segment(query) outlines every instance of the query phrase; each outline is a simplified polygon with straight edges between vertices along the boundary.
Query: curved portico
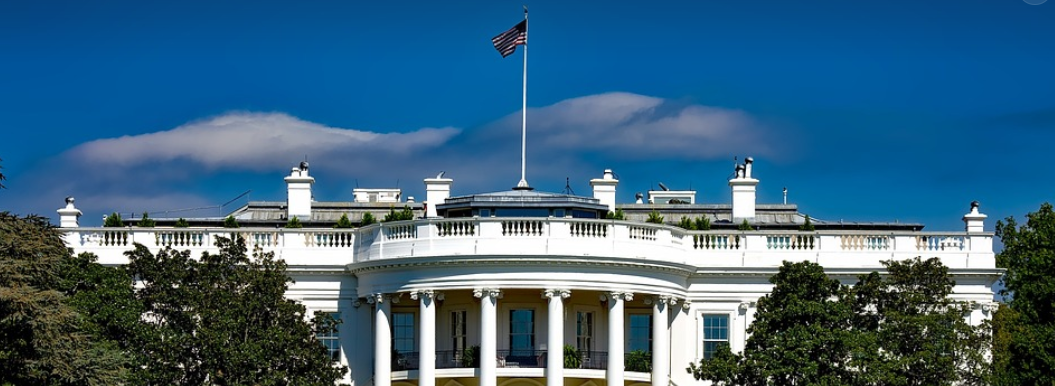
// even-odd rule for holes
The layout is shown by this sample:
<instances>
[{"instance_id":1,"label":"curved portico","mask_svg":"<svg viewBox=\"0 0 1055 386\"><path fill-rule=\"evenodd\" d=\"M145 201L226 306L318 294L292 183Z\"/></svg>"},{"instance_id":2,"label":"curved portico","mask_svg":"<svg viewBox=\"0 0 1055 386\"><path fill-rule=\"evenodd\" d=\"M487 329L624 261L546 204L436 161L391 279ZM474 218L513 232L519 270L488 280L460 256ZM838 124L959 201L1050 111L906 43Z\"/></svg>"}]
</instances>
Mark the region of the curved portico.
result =
<instances>
[{"instance_id":1,"label":"curved portico","mask_svg":"<svg viewBox=\"0 0 1055 386\"><path fill-rule=\"evenodd\" d=\"M520 257L516 259L481 256L432 256L358 263L347 266L358 278L357 293L382 294L389 298L408 298L393 304L392 314L413 313L415 345L423 351L433 348L434 352L399 352L390 347L394 337L375 333L375 352L395 353L394 366L390 372L378 372L400 380L417 380L419 385L437 385L437 378L455 378L477 377L481 386L497 386L501 378L545 378L547 386L561 386L566 378L604 379L607 384L621 384L628 378L624 353L628 340L640 344L655 341L649 330L667 332L670 321L667 309L684 301L687 279L695 269L680 264L665 262L636 262L620 258L553 256ZM630 368L629 379L638 382L668 382L662 373L649 374L643 368ZM629 319L636 321L643 318L649 320L645 329L635 324L636 331L626 329ZM577 359L566 363L565 345L575 348ZM408 334L396 326L396 334Z\"/></svg>"}]
</instances>

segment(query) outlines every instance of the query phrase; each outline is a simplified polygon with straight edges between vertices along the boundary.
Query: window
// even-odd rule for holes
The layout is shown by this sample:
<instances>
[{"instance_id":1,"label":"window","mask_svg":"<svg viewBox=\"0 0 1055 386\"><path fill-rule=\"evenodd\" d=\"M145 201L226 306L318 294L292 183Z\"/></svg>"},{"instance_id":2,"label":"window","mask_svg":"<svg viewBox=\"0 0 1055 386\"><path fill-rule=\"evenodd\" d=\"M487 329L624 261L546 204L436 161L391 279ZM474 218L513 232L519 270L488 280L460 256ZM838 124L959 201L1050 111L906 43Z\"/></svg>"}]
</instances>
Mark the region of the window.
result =
<instances>
[{"instance_id":1,"label":"window","mask_svg":"<svg viewBox=\"0 0 1055 386\"><path fill-rule=\"evenodd\" d=\"M647 352L651 352L652 346L652 334L651 315L645 314L629 314L630 324L630 335L628 345L629 352L641 350Z\"/></svg>"},{"instance_id":2,"label":"window","mask_svg":"<svg viewBox=\"0 0 1055 386\"><path fill-rule=\"evenodd\" d=\"M327 349L330 357L334 362L338 362L340 359L340 348L339 333L336 327L333 331L325 331L317 333L316 337ZM340 314L338 313L327 313L328 316L334 320L339 320Z\"/></svg>"},{"instance_id":3,"label":"window","mask_svg":"<svg viewBox=\"0 0 1055 386\"><path fill-rule=\"evenodd\" d=\"M399 353L408 353L415 352L415 342L414 313L402 313L398 312L393 314L393 342L392 346L395 351Z\"/></svg>"},{"instance_id":4,"label":"window","mask_svg":"<svg viewBox=\"0 0 1055 386\"><path fill-rule=\"evenodd\" d=\"M712 358L720 345L727 345L729 340L729 315L703 315L703 335L703 358L708 360Z\"/></svg>"},{"instance_id":5,"label":"window","mask_svg":"<svg viewBox=\"0 0 1055 386\"><path fill-rule=\"evenodd\" d=\"M592 350L593 346L592 346L594 330L594 312L583 312L577 312L576 321L576 336L577 348L581 354L586 355Z\"/></svg>"},{"instance_id":6,"label":"window","mask_svg":"<svg viewBox=\"0 0 1055 386\"><path fill-rule=\"evenodd\" d=\"M467 315L465 310L460 310L451 312L451 329L452 349L457 357L459 355L467 348L466 343L467 330L466 317Z\"/></svg>"},{"instance_id":7,"label":"window","mask_svg":"<svg viewBox=\"0 0 1055 386\"><path fill-rule=\"evenodd\" d=\"M510 355L517 356L533 356L535 344L534 310L530 309L515 309L510 311Z\"/></svg>"}]
</instances>

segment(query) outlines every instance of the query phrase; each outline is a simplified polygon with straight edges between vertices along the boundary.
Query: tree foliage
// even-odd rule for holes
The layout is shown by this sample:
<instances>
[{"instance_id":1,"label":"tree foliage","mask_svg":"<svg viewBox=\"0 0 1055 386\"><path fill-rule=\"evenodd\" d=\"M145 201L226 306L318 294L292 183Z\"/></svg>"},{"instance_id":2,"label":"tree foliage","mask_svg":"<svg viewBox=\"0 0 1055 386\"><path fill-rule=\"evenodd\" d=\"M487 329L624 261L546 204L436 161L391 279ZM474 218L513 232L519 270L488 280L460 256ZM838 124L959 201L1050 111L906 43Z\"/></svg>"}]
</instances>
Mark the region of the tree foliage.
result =
<instances>
[{"instance_id":1,"label":"tree foliage","mask_svg":"<svg viewBox=\"0 0 1055 386\"><path fill-rule=\"evenodd\" d=\"M821 266L811 262L785 263L771 279L774 290L759 300L755 320L747 331L749 335L742 353L732 353L727 346L722 346L712 359L689 365L688 371L698 379L728 385L923 385L984 384L988 379L985 355L988 339L984 327L971 326L962 318L967 307L948 298L954 284L945 268L937 258L925 260L916 259L899 262L884 262L888 274L873 273L859 277L857 284L851 287L827 276Z\"/></svg>"},{"instance_id":2,"label":"tree foliage","mask_svg":"<svg viewBox=\"0 0 1055 386\"><path fill-rule=\"evenodd\" d=\"M750 224L747 219L744 219L738 226L738 230L743 231L751 231L755 230Z\"/></svg>"},{"instance_id":3,"label":"tree foliage","mask_svg":"<svg viewBox=\"0 0 1055 386\"><path fill-rule=\"evenodd\" d=\"M335 224L334 227L336 229L353 228L353 224L348 217L347 214L342 214L342 215Z\"/></svg>"},{"instance_id":4,"label":"tree foliage","mask_svg":"<svg viewBox=\"0 0 1055 386\"><path fill-rule=\"evenodd\" d=\"M123 227L125 226L121 217L119 213L113 212L105 218L103 226L106 227Z\"/></svg>"},{"instance_id":5,"label":"tree foliage","mask_svg":"<svg viewBox=\"0 0 1055 386\"><path fill-rule=\"evenodd\" d=\"M1025 224L1019 225L1012 216L996 224L996 235L1001 238L1004 248L997 256L997 266L1008 270L1002 279L1004 287L1001 293L1008 301L1008 310L1001 310L1004 314L996 321L999 337L1005 339L993 349L998 379L1007 384L1055 384L1055 226L1055 211L1050 203L1043 203L1037 212L1029 213Z\"/></svg>"},{"instance_id":6,"label":"tree foliage","mask_svg":"<svg viewBox=\"0 0 1055 386\"><path fill-rule=\"evenodd\" d=\"M232 216L234 215L228 215L224 220L223 227L226 228L240 228L240 226L236 219Z\"/></svg>"},{"instance_id":7,"label":"tree foliage","mask_svg":"<svg viewBox=\"0 0 1055 386\"><path fill-rule=\"evenodd\" d=\"M648 218L646 220L647 223L663 224L664 220L664 217L660 215L661 214L657 211L653 210L648 214Z\"/></svg>"},{"instance_id":8,"label":"tree foliage","mask_svg":"<svg viewBox=\"0 0 1055 386\"><path fill-rule=\"evenodd\" d=\"M102 385L121 384L125 378L128 358L112 345L92 339L94 335L90 324L69 304L70 300L63 294L60 269L72 257L58 232L42 217L19 217L6 212L0 212L0 384L29 385Z\"/></svg>"},{"instance_id":9,"label":"tree foliage","mask_svg":"<svg viewBox=\"0 0 1055 386\"><path fill-rule=\"evenodd\" d=\"M363 214L360 224L360 226L367 226L378 222L377 221L375 217L369 212L367 212Z\"/></svg>"},{"instance_id":10,"label":"tree foliage","mask_svg":"<svg viewBox=\"0 0 1055 386\"><path fill-rule=\"evenodd\" d=\"M620 220L624 220L626 219L624 211L620 208L617 208L614 212L612 211L608 211L606 215L606 219Z\"/></svg>"},{"instance_id":11,"label":"tree foliage","mask_svg":"<svg viewBox=\"0 0 1055 386\"><path fill-rule=\"evenodd\" d=\"M152 228L156 226L156 224L155 220L149 218L148 212L144 212L141 219L135 224L139 227L148 228Z\"/></svg>"},{"instance_id":12,"label":"tree foliage","mask_svg":"<svg viewBox=\"0 0 1055 386\"><path fill-rule=\"evenodd\" d=\"M303 226L301 222L297 216L293 216L288 220L286 226L285 224L285 228L302 228Z\"/></svg>"},{"instance_id":13,"label":"tree foliage","mask_svg":"<svg viewBox=\"0 0 1055 386\"><path fill-rule=\"evenodd\" d=\"M145 384L198 385L207 384L252 385L332 385L347 369L334 366L327 350L314 336L318 332L333 331L335 321L320 317L310 322L305 321L306 309L298 303L283 296L291 281L286 274L286 264L269 253L256 252L249 259L244 239L236 234L234 239L217 238L218 254L203 253L199 260L191 259L189 251L162 250L155 255L140 244L125 254L129 257L128 272L139 279L142 287L136 291L136 298L144 307L144 330L135 350L144 358L139 381Z\"/></svg>"},{"instance_id":14,"label":"tree foliage","mask_svg":"<svg viewBox=\"0 0 1055 386\"><path fill-rule=\"evenodd\" d=\"M391 208L389 213L385 215L382 221L386 222L393 221L399 221L412 220L416 217L413 212L409 206L404 206L402 210L397 211L393 208Z\"/></svg>"},{"instance_id":15,"label":"tree foliage","mask_svg":"<svg viewBox=\"0 0 1055 386\"><path fill-rule=\"evenodd\" d=\"M178 218L174 225L175 228L187 228L189 227L189 223L186 219L181 217L182 218Z\"/></svg>"},{"instance_id":16,"label":"tree foliage","mask_svg":"<svg viewBox=\"0 0 1055 386\"><path fill-rule=\"evenodd\" d=\"M815 226L812 223L810 215L806 215L804 219L804 223L800 226L799 230L801 231L812 232L816 230Z\"/></svg>"},{"instance_id":17,"label":"tree foliage","mask_svg":"<svg viewBox=\"0 0 1055 386\"><path fill-rule=\"evenodd\" d=\"M4 173L0 172L0 189L2 189L6 188L2 182L7 178L2 174ZM2 166L0 166L0 170L2 170ZM3 160L1 159L0 159L1 162Z\"/></svg>"}]
</instances>

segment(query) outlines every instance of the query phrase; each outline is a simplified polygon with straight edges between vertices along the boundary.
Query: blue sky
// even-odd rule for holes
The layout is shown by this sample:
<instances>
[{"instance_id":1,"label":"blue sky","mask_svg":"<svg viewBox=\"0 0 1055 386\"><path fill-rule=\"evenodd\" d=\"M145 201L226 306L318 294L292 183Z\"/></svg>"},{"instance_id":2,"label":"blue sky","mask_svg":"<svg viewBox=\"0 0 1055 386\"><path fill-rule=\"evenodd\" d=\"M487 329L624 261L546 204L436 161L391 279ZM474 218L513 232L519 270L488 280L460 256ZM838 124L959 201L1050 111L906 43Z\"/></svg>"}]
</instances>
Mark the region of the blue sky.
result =
<instances>
[{"instance_id":1,"label":"blue sky","mask_svg":"<svg viewBox=\"0 0 1055 386\"><path fill-rule=\"evenodd\" d=\"M969 201L980 200L991 231L996 219L1033 212L1055 192L1055 171L1049 156L1055 132L1055 2L1031 6L1022 0L874 1L795 1L615 2L530 1L527 181L540 190L561 191L567 177L576 193L590 195L588 181L610 167L620 176L619 200L624 203L661 182L673 188L696 188L699 202L728 204L733 157L754 156L760 202L779 203L783 186L802 211L820 219L923 222L929 230L960 230ZM0 155L8 189L0 191L0 210L51 216L69 194L85 212L82 225L99 225L103 213L153 211L219 205L249 189L252 200L284 200L283 175L306 156L312 165L318 201L350 200L353 187L401 187L406 194L424 198L422 179L445 169L456 194L509 189L519 180L521 51L503 60L489 40L521 19L521 2L157 2L123 1L89 2L0 2Z\"/></svg>"}]
</instances>

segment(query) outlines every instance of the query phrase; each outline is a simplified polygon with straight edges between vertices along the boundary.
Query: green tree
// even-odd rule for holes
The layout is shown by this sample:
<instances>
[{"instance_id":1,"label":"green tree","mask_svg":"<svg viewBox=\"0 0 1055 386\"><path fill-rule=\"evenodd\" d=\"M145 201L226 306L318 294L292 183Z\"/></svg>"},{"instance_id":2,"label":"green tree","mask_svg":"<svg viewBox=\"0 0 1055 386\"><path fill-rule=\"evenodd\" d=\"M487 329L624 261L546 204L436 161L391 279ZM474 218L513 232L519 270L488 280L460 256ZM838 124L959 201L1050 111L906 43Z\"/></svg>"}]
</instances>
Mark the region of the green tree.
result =
<instances>
[{"instance_id":1,"label":"green tree","mask_svg":"<svg viewBox=\"0 0 1055 386\"><path fill-rule=\"evenodd\" d=\"M224 220L223 227L226 228L240 228L240 226L237 221L233 216L234 215L228 215Z\"/></svg>"},{"instance_id":2,"label":"green tree","mask_svg":"<svg viewBox=\"0 0 1055 386\"><path fill-rule=\"evenodd\" d=\"M347 214L342 214L342 215L336 223L333 228L338 229L349 228L353 228L353 224L348 217Z\"/></svg>"},{"instance_id":3,"label":"green tree","mask_svg":"<svg viewBox=\"0 0 1055 386\"><path fill-rule=\"evenodd\" d=\"M294 217L290 218L285 226L285 228L302 228L303 226L297 216L292 216Z\"/></svg>"},{"instance_id":4,"label":"green tree","mask_svg":"<svg viewBox=\"0 0 1055 386\"><path fill-rule=\"evenodd\" d=\"M1015 322L1001 332L1009 333L1006 350L995 350L994 362L998 365L996 377L1007 384L1038 385L1055 385L1055 221L1055 211L1050 203L1043 203L1037 212L1029 213L1025 224L1019 225L1012 216L996 224L996 233L1005 247L997 256L997 266L1007 270L1002 280L1004 287L1000 294L1007 300L1009 309L1007 317Z\"/></svg>"},{"instance_id":5,"label":"green tree","mask_svg":"<svg viewBox=\"0 0 1055 386\"><path fill-rule=\"evenodd\" d=\"M706 217L699 217L695 219L695 226L697 230L710 230L711 226L710 219Z\"/></svg>"},{"instance_id":6,"label":"green tree","mask_svg":"<svg viewBox=\"0 0 1055 386\"><path fill-rule=\"evenodd\" d=\"M984 355L988 347L989 336L984 327L973 327L965 321L964 314L970 311L969 305L949 299L954 283L946 268L937 257L924 260L917 258L904 261L885 261L887 275L881 275L875 272L862 276L852 290L855 314L853 327L858 333L858 345L855 349L852 363L860 370L860 376L870 384L923 385L964 385L985 384L988 379L988 364Z\"/></svg>"},{"instance_id":7,"label":"green tree","mask_svg":"<svg viewBox=\"0 0 1055 386\"><path fill-rule=\"evenodd\" d=\"M135 224L139 227L148 228L152 228L156 226L156 222L152 219L150 219L148 213L144 212L141 219Z\"/></svg>"},{"instance_id":8,"label":"green tree","mask_svg":"<svg viewBox=\"0 0 1055 386\"><path fill-rule=\"evenodd\" d=\"M394 208L390 208L390 213L387 214L382 221L386 222L393 221L399 221L412 220L416 217L413 212L409 206L404 206L403 209L397 212Z\"/></svg>"},{"instance_id":9,"label":"green tree","mask_svg":"<svg viewBox=\"0 0 1055 386\"><path fill-rule=\"evenodd\" d=\"M189 223L186 219L182 218L179 218L174 224L175 229L176 228L187 228L189 227Z\"/></svg>"},{"instance_id":10,"label":"green tree","mask_svg":"<svg viewBox=\"0 0 1055 386\"><path fill-rule=\"evenodd\" d=\"M103 226L106 227L123 227L125 226L121 217L119 213L113 212L105 218Z\"/></svg>"},{"instance_id":11,"label":"green tree","mask_svg":"<svg viewBox=\"0 0 1055 386\"><path fill-rule=\"evenodd\" d=\"M360 226L367 226L378 222L377 221L376 218L369 212L367 212L363 214L361 221Z\"/></svg>"},{"instance_id":12,"label":"green tree","mask_svg":"<svg viewBox=\"0 0 1055 386\"><path fill-rule=\"evenodd\" d=\"M811 219L809 215L805 215L804 223L800 226L799 230L801 231L812 232L816 230L814 225L812 223Z\"/></svg>"},{"instance_id":13,"label":"green tree","mask_svg":"<svg viewBox=\"0 0 1055 386\"><path fill-rule=\"evenodd\" d=\"M0 212L0 384L29 385L102 385L121 384L125 378L128 358L112 345L91 339L95 336L88 322L68 303L69 299L60 290L60 268L71 256L59 232L42 217L19 217L6 212Z\"/></svg>"},{"instance_id":14,"label":"green tree","mask_svg":"<svg viewBox=\"0 0 1055 386\"><path fill-rule=\"evenodd\" d=\"M647 220L645 222L659 224L663 224L664 218L665 217L661 216L659 212L655 210L654 210L649 213Z\"/></svg>"},{"instance_id":15,"label":"green tree","mask_svg":"<svg viewBox=\"0 0 1055 386\"><path fill-rule=\"evenodd\" d=\"M682 216L677 225L679 227L686 230L697 230L696 222L684 216Z\"/></svg>"},{"instance_id":16,"label":"green tree","mask_svg":"<svg viewBox=\"0 0 1055 386\"><path fill-rule=\"evenodd\" d=\"M3 182L6 178L1 171L0 174L0 189L4 189L5 187L2 182L2 180ZM0 170L2 170L2 166L0 166ZM3 160L1 159L0 159L1 162Z\"/></svg>"},{"instance_id":17,"label":"green tree","mask_svg":"<svg viewBox=\"0 0 1055 386\"><path fill-rule=\"evenodd\" d=\"M143 304L145 331L136 346L144 360L140 373L143 384L190 385L214 384L219 385L332 385L346 372L346 368L335 366L325 347L313 337L317 332L334 331L336 321L320 315L310 322L305 320L306 310L302 305L283 296L292 280L287 276L285 262L274 258L273 253L263 253L258 250L249 259L244 239L237 234L233 239L219 237L216 242L219 254L203 253L199 259L191 259L189 251L177 251L167 248L153 254L142 245L136 244L135 249L126 253L129 260L128 273L140 280L142 287L136 291L136 297Z\"/></svg>"},{"instance_id":18,"label":"green tree","mask_svg":"<svg viewBox=\"0 0 1055 386\"><path fill-rule=\"evenodd\" d=\"M606 219L621 220L625 220L625 214L621 208L617 208L615 212L609 211L606 215Z\"/></svg>"},{"instance_id":19,"label":"green tree","mask_svg":"<svg viewBox=\"0 0 1055 386\"><path fill-rule=\"evenodd\" d=\"M738 230L743 231L753 231L754 229L746 219L744 219L738 226Z\"/></svg>"}]
</instances>

